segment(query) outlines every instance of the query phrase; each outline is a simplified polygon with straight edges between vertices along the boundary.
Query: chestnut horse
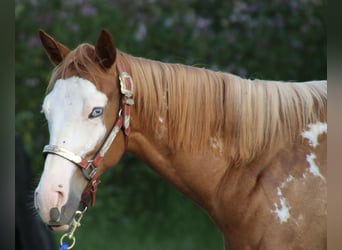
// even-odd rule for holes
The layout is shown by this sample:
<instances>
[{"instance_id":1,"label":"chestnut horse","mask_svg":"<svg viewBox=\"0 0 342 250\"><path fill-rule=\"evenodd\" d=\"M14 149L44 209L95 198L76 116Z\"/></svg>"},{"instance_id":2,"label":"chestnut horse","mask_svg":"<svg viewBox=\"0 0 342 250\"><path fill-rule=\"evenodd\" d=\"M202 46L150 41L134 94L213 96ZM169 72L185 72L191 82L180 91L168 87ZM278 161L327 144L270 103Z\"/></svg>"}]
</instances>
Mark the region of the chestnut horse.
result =
<instances>
[{"instance_id":1,"label":"chestnut horse","mask_svg":"<svg viewBox=\"0 0 342 250\"><path fill-rule=\"evenodd\" d=\"M43 174L35 193L35 205L43 221L56 231L67 229L77 209L95 202L96 189L102 174L117 164L126 150L135 154L187 196L204 208L223 234L226 249L326 249L327 181L327 147L327 81L314 81L299 83L241 79L234 75L185 65L165 63L131 56L117 49L109 33L102 30L95 45L82 44L72 51L41 30L39 36L50 59L56 66L52 74L42 108L48 122L50 141L44 149L46 156Z\"/></svg>"}]
</instances>

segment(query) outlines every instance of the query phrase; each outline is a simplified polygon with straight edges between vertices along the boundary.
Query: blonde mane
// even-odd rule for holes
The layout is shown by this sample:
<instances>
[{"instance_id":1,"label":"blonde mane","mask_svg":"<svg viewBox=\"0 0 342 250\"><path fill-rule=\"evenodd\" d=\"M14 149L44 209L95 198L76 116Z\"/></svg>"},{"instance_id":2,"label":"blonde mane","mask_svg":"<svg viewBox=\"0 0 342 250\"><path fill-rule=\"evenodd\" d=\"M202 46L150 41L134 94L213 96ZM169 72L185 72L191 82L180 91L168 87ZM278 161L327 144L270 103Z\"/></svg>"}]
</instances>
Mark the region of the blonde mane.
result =
<instances>
[{"instance_id":1,"label":"blonde mane","mask_svg":"<svg viewBox=\"0 0 342 250\"><path fill-rule=\"evenodd\" d=\"M316 81L300 83L281 82L243 79L235 75L199 68L177 64L164 63L128 55L118 51L129 67L133 79L135 83L135 108L140 122L144 129L161 133L166 131L168 144L175 149L198 150L204 150L213 140L220 141L222 148L227 157L235 157L242 161L248 161L258 154L273 147L280 140L295 141L308 124L318 121L326 121L327 111L327 81ZM69 54L63 62L54 69L47 92L51 90L56 80L64 76L65 70L71 65L80 76L89 75L95 80L97 75L104 74L102 70L95 70L94 53L93 45L82 44Z\"/></svg>"},{"instance_id":2,"label":"blonde mane","mask_svg":"<svg viewBox=\"0 0 342 250\"><path fill-rule=\"evenodd\" d=\"M308 124L318 121L326 121L327 105L327 81L316 81L301 83L297 83L242 79L235 75L199 68L177 64L169 64L131 56L123 54L125 59L130 67L133 79L136 83L136 103L137 113L145 128L153 129L158 133L167 127L169 144L176 148L187 148L187 150L204 150L211 142L219 140L223 144L218 146L224 148L224 153L241 160L248 161L258 154L273 147L280 140L295 141Z\"/></svg>"}]
</instances>

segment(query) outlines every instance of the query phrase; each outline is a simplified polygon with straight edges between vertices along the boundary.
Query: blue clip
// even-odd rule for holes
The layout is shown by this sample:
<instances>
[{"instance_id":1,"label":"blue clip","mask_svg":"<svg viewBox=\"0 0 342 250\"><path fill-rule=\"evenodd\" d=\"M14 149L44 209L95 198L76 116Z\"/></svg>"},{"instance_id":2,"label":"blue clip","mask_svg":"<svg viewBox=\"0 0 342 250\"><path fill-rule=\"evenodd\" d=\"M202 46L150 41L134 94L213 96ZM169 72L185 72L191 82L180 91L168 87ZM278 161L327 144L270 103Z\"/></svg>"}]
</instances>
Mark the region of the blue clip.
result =
<instances>
[{"instance_id":1,"label":"blue clip","mask_svg":"<svg viewBox=\"0 0 342 250\"><path fill-rule=\"evenodd\" d=\"M59 249L60 250L68 250L69 248L69 247L68 243L63 243Z\"/></svg>"}]
</instances>

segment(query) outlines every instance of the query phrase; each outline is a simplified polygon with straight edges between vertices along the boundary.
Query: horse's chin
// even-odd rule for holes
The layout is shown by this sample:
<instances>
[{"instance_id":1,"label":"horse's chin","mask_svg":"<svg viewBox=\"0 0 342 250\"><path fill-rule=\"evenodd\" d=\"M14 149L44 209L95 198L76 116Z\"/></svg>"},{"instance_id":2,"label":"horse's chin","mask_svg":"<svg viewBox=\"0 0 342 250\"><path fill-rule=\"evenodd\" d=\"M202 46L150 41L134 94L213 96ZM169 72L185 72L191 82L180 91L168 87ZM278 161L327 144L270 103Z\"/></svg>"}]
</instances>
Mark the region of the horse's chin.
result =
<instances>
[{"instance_id":1,"label":"horse's chin","mask_svg":"<svg viewBox=\"0 0 342 250\"><path fill-rule=\"evenodd\" d=\"M50 226L50 228L52 231L61 232L66 231L68 230L70 226L67 224L59 226Z\"/></svg>"}]
</instances>

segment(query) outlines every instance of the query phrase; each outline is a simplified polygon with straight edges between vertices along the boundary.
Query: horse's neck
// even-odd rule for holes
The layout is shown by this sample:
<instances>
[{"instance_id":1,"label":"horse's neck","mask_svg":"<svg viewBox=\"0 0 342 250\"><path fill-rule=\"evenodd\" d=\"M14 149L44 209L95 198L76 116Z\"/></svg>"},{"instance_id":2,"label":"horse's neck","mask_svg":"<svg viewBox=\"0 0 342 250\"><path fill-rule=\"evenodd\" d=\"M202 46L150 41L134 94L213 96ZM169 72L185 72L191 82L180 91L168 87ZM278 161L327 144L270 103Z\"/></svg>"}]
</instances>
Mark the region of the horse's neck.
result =
<instances>
[{"instance_id":1,"label":"horse's neck","mask_svg":"<svg viewBox=\"0 0 342 250\"><path fill-rule=\"evenodd\" d=\"M180 190L195 201L203 206L210 200L220 179L227 168L227 162L234 164L228 156L223 154L224 146L220 138L213 137L209 139L209 144L202 147L201 152L187 148L182 149L174 145L174 143L170 143L167 124L162 117L155 117L155 123L151 126L146 126L138 119L143 119L139 112L145 112L142 108L135 105L132 108L132 133L129 139L128 150L135 154L161 175L173 184ZM150 84L158 87L161 83L146 82L138 77L138 73L132 77L137 80L136 84ZM138 86L137 85L135 96L136 104L142 105L140 95ZM238 76L228 75L236 81L241 80ZM151 72L147 68L145 72ZM135 60L134 58L130 57L130 60ZM187 146L192 147L188 142ZM144 107L146 111L145 102Z\"/></svg>"},{"instance_id":2,"label":"horse's neck","mask_svg":"<svg viewBox=\"0 0 342 250\"><path fill-rule=\"evenodd\" d=\"M224 171L224 160L214 155L206 154L200 154L197 152L188 152L181 150L175 150L171 148L163 142L149 135L149 133L138 131L133 131L129 140L128 150L130 151L144 161L153 169L175 186L188 197L196 202L206 209L210 209L210 201L215 190L215 183L218 183Z\"/></svg>"},{"instance_id":3,"label":"horse's neck","mask_svg":"<svg viewBox=\"0 0 342 250\"><path fill-rule=\"evenodd\" d=\"M139 91L135 92L136 103L142 106L132 106L132 133L129 139L128 149L134 153L188 196L200 203L202 199L211 197L219 181L229 166L238 165L245 165L253 161L260 160L260 156L270 159L282 148L290 147L290 143L294 143L294 138L300 137L299 128L289 132L298 134L293 138L286 136L280 137L285 134L277 131L281 123L274 120L279 111L277 106L273 107L271 100L277 100L279 92L274 82L258 81L255 85L234 75L226 75L227 84L241 84L235 88L228 89L223 99L231 102L221 108L225 109L225 115L229 115L221 122L230 126L220 127L225 133L214 135L207 132L204 145L200 151L188 149L182 149L169 141L174 140L168 131L168 123L156 115L151 119L153 124L146 125L142 119L149 119L142 115L147 109L146 101L151 106L152 101L147 97L142 101ZM292 109L301 110L301 106L305 99L298 100L293 97L282 100L282 104L286 109L285 118ZM162 80L163 78L151 77L149 81L139 78L137 72L133 79L140 80L137 84L148 84L159 87L162 83L150 82L156 79ZM273 99L267 99L269 89L265 90L262 85L265 83L273 86ZM192 138L185 146L191 148L193 142L199 138ZM191 132L199 137L205 133L201 130L196 130L196 133ZM184 132L178 129L172 136L182 140L177 132ZM147 113L160 114L158 110L149 109ZM295 124L298 117L294 116L290 121ZM292 100L297 100L297 106L291 106ZM255 109L257 102L256 97L262 103ZM311 92L306 91L306 96L315 100L310 96ZM244 101L248 103L242 108L240 104ZM208 115L204 118L210 121L215 119L208 119L209 114L202 112ZM197 126L193 122L192 125L187 124L183 126ZM264 128L269 135L265 138ZM250 93L247 97L242 93ZM310 119L314 119L315 115L311 115ZM291 90L291 86L287 85L288 90ZM152 70L146 69L146 74ZM165 77L162 72L156 72ZM154 97L153 102L159 99ZM255 87L259 85L258 92ZM246 123L246 117L250 117ZM318 102L322 99L317 97ZM196 71L191 73L200 73Z\"/></svg>"},{"instance_id":4,"label":"horse's neck","mask_svg":"<svg viewBox=\"0 0 342 250\"><path fill-rule=\"evenodd\" d=\"M271 153L266 153L261 160L263 164L255 163L252 168L246 168L246 166L236 166L242 164L216 151L211 150L216 146L210 144L206 150L199 152L195 152L184 150L174 149L164 141L152 135L151 131L137 130L132 130L129 140L128 149L130 151L144 161L153 169L172 184L179 190L206 210L216 222L219 217L216 210L217 200L220 200L220 194L224 193L226 198L230 197L234 198L238 183L242 183L248 192L251 185L256 182L257 175L262 172L264 168L270 165L270 161L274 158L278 150L274 148ZM232 188L228 188L227 183L231 184ZM235 200L235 206L238 207L237 201ZM248 169L244 172L242 169Z\"/></svg>"}]
</instances>

